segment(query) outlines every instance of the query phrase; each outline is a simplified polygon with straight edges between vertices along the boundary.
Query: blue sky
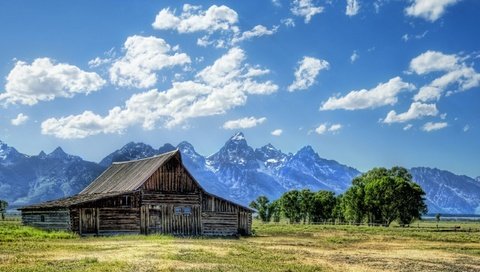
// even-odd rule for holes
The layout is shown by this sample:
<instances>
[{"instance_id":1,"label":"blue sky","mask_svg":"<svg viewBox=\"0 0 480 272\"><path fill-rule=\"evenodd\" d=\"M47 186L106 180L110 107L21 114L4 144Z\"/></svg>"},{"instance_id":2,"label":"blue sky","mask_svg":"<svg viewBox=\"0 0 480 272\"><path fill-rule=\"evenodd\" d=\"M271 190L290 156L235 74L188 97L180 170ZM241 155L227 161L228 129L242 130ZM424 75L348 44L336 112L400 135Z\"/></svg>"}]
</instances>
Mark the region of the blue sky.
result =
<instances>
[{"instance_id":1,"label":"blue sky","mask_svg":"<svg viewBox=\"0 0 480 272\"><path fill-rule=\"evenodd\" d=\"M233 133L243 131L250 145L257 147L271 143L285 152L295 152L304 145L311 145L323 157L336 160L364 171L376 166L431 166L473 176L480 176L480 77L479 18L480 2L472 0L354 1L265 0L261 1L207 1L203 2L155 1L4 1L0 2L0 77L0 139L27 154L35 154L62 146L66 152L96 161L130 141L145 142L157 148L167 142L177 144L184 139L191 142L200 154L209 155L218 150Z\"/></svg>"}]
</instances>

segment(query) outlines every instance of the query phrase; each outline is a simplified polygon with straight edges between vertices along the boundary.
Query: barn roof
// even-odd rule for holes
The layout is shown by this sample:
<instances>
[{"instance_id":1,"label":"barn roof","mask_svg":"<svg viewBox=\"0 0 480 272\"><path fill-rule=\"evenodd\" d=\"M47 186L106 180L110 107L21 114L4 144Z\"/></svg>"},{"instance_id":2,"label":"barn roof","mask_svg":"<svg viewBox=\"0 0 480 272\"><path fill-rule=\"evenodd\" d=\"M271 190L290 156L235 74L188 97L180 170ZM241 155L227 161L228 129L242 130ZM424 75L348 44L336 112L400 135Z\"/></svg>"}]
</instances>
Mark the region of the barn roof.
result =
<instances>
[{"instance_id":1,"label":"barn roof","mask_svg":"<svg viewBox=\"0 0 480 272\"><path fill-rule=\"evenodd\" d=\"M61 208L65 208L76 205L84 203L98 200L109 197L117 196L123 193L115 193L92 194L88 195L79 195L79 194L72 196L54 200L32 205L19 208L19 210L33 210L38 209Z\"/></svg>"},{"instance_id":2,"label":"barn roof","mask_svg":"<svg viewBox=\"0 0 480 272\"><path fill-rule=\"evenodd\" d=\"M171 158L180 152L176 150L171 152L165 153L152 157L137 160L122 162L115 162L89 185L79 193L79 195L92 194L97 194L117 192L127 192L136 190L160 167Z\"/></svg>"}]
</instances>

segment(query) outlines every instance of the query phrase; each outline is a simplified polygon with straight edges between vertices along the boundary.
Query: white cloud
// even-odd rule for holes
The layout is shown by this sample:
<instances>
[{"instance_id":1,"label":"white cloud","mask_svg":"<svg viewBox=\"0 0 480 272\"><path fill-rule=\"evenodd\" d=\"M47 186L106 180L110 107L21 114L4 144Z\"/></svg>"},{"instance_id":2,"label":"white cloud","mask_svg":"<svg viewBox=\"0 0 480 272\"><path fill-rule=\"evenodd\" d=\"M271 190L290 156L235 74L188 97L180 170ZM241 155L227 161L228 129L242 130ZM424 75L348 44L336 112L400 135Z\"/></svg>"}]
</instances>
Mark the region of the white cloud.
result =
<instances>
[{"instance_id":1,"label":"white cloud","mask_svg":"<svg viewBox=\"0 0 480 272\"><path fill-rule=\"evenodd\" d=\"M104 58L96 57L96 58L89 61L88 64L90 68L95 68L112 62L112 59L110 58Z\"/></svg>"},{"instance_id":2,"label":"white cloud","mask_svg":"<svg viewBox=\"0 0 480 272\"><path fill-rule=\"evenodd\" d=\"M318 126L315 130L316 133L320 135L325 134L323 133L327 132L328 129L326 124L322 124Z\"/></svg>"},{"instance_id":3,"label":"white cloud","mask_svg":"<svg viewBox=\"0 0 480 272\"><path fill-rule=\"evenodd\" d=\"M403 130L407 131L405 130L409 130L414 126L412 124L408 124L404 126L403 129Z\"/></svg>"},{"instance_id":4,"label":"white cloud","mask_svg":"<svg viewBox=\"0 0 480 272\"><path fill-rule=\"evenodd\" d=\"M280 1L281 0L271 0L272 4L277 7L281 7L282 5Z\"/></svg>"},{"instance_id":5,"label":"white cloud","mask_svg":"<svg viewBox=\"0 0 480 272\"><path fill-rule=\"evenodd\" d=\"M436 116L438 113L438 111L435 104L423 104L419 102L413 102L410 107L408 111L403 113L398 114L393 110L388 113L386 117L383 121L385 123L402 123L406 122L426 116Z\"/></svg>"},{"instance_id":6,"label":"white cloud","mask_svg":"<svg viewBox=\"0 0 480 272\"><path fill-rule=\"evenodd\" d=\"M427 122L422 128L423 131L429 132L442 129L448 126L449 125L445 122L441 122L435 123L431 122Z\"/></svg>"},{"instance_id":7,"label":"white cloud","mask_svg":"<svg viewBox=\"0 0 480 272\"><path fill-rule=\"evenodd\" d=\"M402 40L406 42L412 39L416 39L418 40L423 38L427 35L428 31L429 30L425 31L421 34L413 35L405 34L402 36Z\"/></svg>"},{"instance_id":8,"label":"white cloud","mask_svg":"<svg viewBox=\"0 0 480 272\"><path fill-rule=\"evenodd\" d=\"M427 74L432 72L443 71L451 71L456 69L460 66L458 65L459 59L456 55L447 55L440 52L428 50L411 60L410 65L409 71L414 72L419 75Z\"/></svg>"},{"instance_id":9,"label":"white cloud","mask_svg":"<svg viewBox=\"0 0 480 272\"><path fill-rule=\"evenodd\" d=\"M232 40L232 44L233 44L256 37L264 36L268 35L272 35L277 32L278 28L278 26L274 26L271 30L262 25L256 25L256 26L251 29L251 30L243 32L240 36L234 37Z\"/></svg>"},{"instance_id":10,"label":"white cloud","mask_svg":"<svg viewBox=\"0 0 480 272\"><path fill-rule=\"evenodd\" d=\"M164 68L191 63L190 57L184 53L173 52L169 44L166 43L165 40L151 36L147 37L134 35L127 38L124 45L125 55L113 63L109 70L110 79L113 84L123 87L150 88L156 84L158 79L156 72Z\"/></svg>"},{"instance_id":11,"label":"white cloud","mask_svg":"<svg viewBox=\"0 0 480 272\"><path fill-rule=\"evenodd\" d=\"M360 57L356 50L355 50L350 57L351 63L353 63Z\"/></svg>"},{"instance_id":12,"label":"white cloud","mask_svg":"<svg viewBox=\"0 0 480 272\"><path fill-rule=\"evenodd\" d=\"M328 130L328 131L332 132L336 132L340 130L343 126L340 124L334 124L330 126Z\"/></svg>"},{"instance_id":13,"label":"white cloud","mask_svg":"<svg viewBox=\"0 0 480 272\"><path fill-rule=\"evenodd\" d=\"M315 83L315 79L319 72L324 69L328 70L330 65L327 61L310 57L305 56L298 64L298 66L294 73L295 77L295 81L288 87L288 91L292 92L298 90L304 90L311 86Z\"/></svg>"},{"instance_id":14,"label":"white cloud","mask_svg":"<svg viewBox=\"0 0 480 272\"><path fill-rule=\"evenodd\" d=\"M283 130L281 129L276 129L272 131L271 134L271 135L276 136L280 136L283 132Z\"/></svg>"},{"instance_id":15,"label":"white cloud","mask_svg":"<svg viewBox=\"0 0 480 272\"><path fill-rule=\"evenodd\" d=\"M473 68L467 65L462 58L454 54L448 55L434 51L428 51L411 60L409 71L414 72L420 75L436 72L445 72L445 74L435 79L430 83L420 88L419 92L414 97L414 101L427 101L438 100L448 87L455 84L459 87L455 91L465 91L475 87L480 86L480 74L476 72ZM451 90L448 94L454 93Z\"/></svg>"},{"instance_id":16,"label":"white cloud","mask_svg":"<svg viewBox=\"0 0 480 272\"><path fill-rule=\"evenodd\" d=\"M356 0L347 0L346 11L346 15L350 16L354 16L354 15L358 14L360 7L359 2Z\"/></svg>"},{"instance_id":17,"label":"white cloud","mask_svg":"<svg viewBox=\"0 0 480 272\"><path fill-rule=\"evenodd\" d=\"M254 127L263 123L267 120L265 117L258 118L252 117L247 117L239 119L227 121L223 124L223 128L232 130L235 129L243 129L250 128Z\"/></svg>"},{"instance_id":18,"label":"white cloud","mask_svg":"<svg viewBox=\"0 0 480 272\"><path fill-rule=\"evenodd\" d=\"M291 18L284 18L286 19L282 19L281 22L283 24L287 27L295 27L295 21Z\"/></svg>"},{"instance_id":19,"label":"white cloud","mask_svg":"<svg viewBox=\"0 0 480 272\"><path fill-rule=\"evenodd\" d=\"M304 17L304 21L306 24L309 23L312 17L317 14L322 13L324 8L320 6L316 6L313 2L313 0L293 0L292 4L291 5L291 9L290 9L293 14L297 16Z\"/></svg>"},{"instance_id":20,"label":"white cloud","mask_svg":"<svg viewBox=\"0 0 480 272\"><path fill-rule=\"evenodd\" d=\"M315 130L316 133L320 135L324 134L328 132L335 133L339 131L343 126L340 124L333 124L329 126L327 123L322 123L324 124L319 125Z\"/></svg>"},{"instance_id":21,"label":"white cloud","mask_svg":"<svg viewBox=\"0 0 480 272\"><path fill-rule=\"evenodd\" d=\"M463 131L466 132L470 129L470 127L468 124L464 126Z\"/></svg>"},{"instance_id":22,"label":"white cloud","mask_svg":"<svg viewBox=\"0 0 480 272\"><path fill-rule=\"evenodd\" d=\"M346 96L340 97L331 97L325 102L321 106L320 110L333 110L338 109L353 110L375 108L383 106L396 104L398 100L397 95L403 91L410 91L415 89L415 85L402 81L401 77L396 77L389 80L388 82L379 84L375 88L368 90L364 89L357 91L351 91Z\"/></svg>"},{"instance_id":23,"label":"white cloud","mask_svg":"<svg viewBox=\"0 0 480 272\"><path fill-rule=\"evenodd\" d=\"M278 86L269 81L257 81L258 75L264 73L251 73L248 77L249 70L252 66L244 63L246 57L244 51L238 48L232 48L224 55L198 73L194 80L178 82L173 82L171 88L164 91L159 91L155 89L146 92L135 94L125 102L124 107L115 107L109 111L107 115L103 116L87 111L79 115L71 115L66 117L46 119L42 124L42 133L60 138L81 138L102 133L123 133L129 126L140 125L145 129L154 129L159 122L162 126L170 128L181 124L192 118L223 114L231 109L245 104L249 95L254 94L265 95L270 94L278 90Z\"/></svg>"},{"instance_id":24,"label":"white cloud","mask_svg":"<svg viewBox=\"0 0 480 272\"><path fill-rule=\"evenodd\" d=\"M17 104L32 105L36 104L40 101L49 101L59 97L69 98L80 93L86 94L98 90L104 86L105 82L99 75L93 72L86 72L75 66L63 63L56 63L48 58L37 58L30 64L23 61L17 61L15 65L6 78L5 92L0 94L0 101L4 100L6 104Z\"/></svg>"},{"instance_id":25,"label":"white cloud","mask_svg":"<svg viewBox=\"0 0 480 272\"><path fill-rule=\"evenodd\" d=\"M28 116L23 114L24 113L19 113L16 118L12 119L11 120L11 124L15 126L18 126L24 124L29 118Z\"/></svg>"},{"instance_id":26,"label":"white cloud","mask_svg":"<svg viewBox=\"0 0 480 272\"><path fill-rule=\"evenodd\" d=\"M210 33L217 31L236 31L236 27L235 25L238 21L238 14L232 9L224 5L221 6L213 5L206 10L202 10L202 6L195 6L187 4L184 4L181 14L178 16L175 15L176 11L172 11L168 8L162 9L157 15L154 22L152 24L153 28L162 30L171 29L178 31L180 33L189 33L203 31Z\"/></svg>"},{"instance_id":27,"label":"white cloud","mask_svg":"<svg viewBox=\"0 0 480 272\"><path fill-rule=\"evenodd\" d=\"M407 15L415 17L419 17L431 22L433 22L440 18L445 12L445 9L449 6L451 6L459 2L461 0L411 0L411 5L406 8L405 11Z\"/></svg>"}]
</instances>

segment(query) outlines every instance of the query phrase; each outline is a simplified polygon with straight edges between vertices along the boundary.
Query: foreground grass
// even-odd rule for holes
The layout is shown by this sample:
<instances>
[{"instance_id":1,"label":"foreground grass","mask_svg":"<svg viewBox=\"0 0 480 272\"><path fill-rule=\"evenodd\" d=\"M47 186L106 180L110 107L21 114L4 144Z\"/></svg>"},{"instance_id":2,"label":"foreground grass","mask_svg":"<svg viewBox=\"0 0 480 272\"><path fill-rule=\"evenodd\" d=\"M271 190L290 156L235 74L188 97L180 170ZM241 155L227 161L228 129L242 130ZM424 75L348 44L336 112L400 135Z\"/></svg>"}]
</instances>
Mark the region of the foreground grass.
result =
<instances>
[{"instance_id":1,"label":"foreground grass","mask_svg":"<svg viewBox=\"0 0 480 272\"><path fill-rule=\"evenodd\" d=\"M238 238L182 238L167 236L126 236L81 238L73 234L64 232L45 232L32 228L20 226L18 222L0 222L0 271L196 271L480 271L480 232L472 230L480 228L479 223L448 223L454 225L460 225L462 230L470 228L471 232L457 232L437 231L430 222L414 228L338 226L308 225L264 224L255 221L254 227L256 236Z\"/></svg>"}]
</instances>

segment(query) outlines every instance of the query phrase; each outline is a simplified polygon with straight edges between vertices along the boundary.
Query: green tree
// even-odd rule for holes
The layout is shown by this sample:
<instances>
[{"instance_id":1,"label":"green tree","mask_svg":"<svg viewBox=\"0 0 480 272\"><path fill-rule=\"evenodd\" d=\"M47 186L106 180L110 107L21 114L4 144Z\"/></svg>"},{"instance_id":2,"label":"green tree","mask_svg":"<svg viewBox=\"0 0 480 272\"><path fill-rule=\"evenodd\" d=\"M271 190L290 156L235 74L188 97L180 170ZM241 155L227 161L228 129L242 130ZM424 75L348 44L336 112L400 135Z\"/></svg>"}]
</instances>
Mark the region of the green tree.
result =
<instances>
[{"instance_id":1,"label":"green tree","mask_svg":"<svg viewBox=\"0 0 480 272\"><path fill-rule=\"evenodd\" d=\"M302 217L302 208L300 203L301 195L299 191L297 190L290 190L292 191L285 192L280 199L280 201L284 215L288 219L291 224L294 223L298 223L301 221Z\"/></svg>"},{"instance_id":2,"label":"green tree","mask_svg":"<svg viewBox=\"0 0 480 272\"><path fill-rule=\"evenodd\" d=\"M304 189L302 190L301 190L299 195L300 215L304 225L305 224L308 222L306 221L311 222L314 203L314 193L308 189Z\"/></svg>"},{"instance_id":3,"label":"green tree","mask_svg":"<svg viewBox=\"0 0 480 272\"><path fill-rule=\"evenodd\" d=\"M345 219L344 214L344 210L343 195L341 194L335 197L335 205L332 212L332 218L333 218L337 221L344 221Z\"/></svg>"},{"instance_id":4,"label":"green tree","mask_svg":"<svg viewBox=\"0 0 480 272\"><path fill-rule=\"evenodd\" d=\"M0 209L1 219L4 220L5 218L5 213L8 206L8 202L4 201L5 200L0 200Z\"/></svg>"},{"instance_id":5,"label":"green tree","mask_svg":"<svg viewBox=\"0 0 480 272\"><path fill-rule=\"evenodd\" d=\"M344 210L344 214L347 220L352 220L358 222L366 218L369 223L381 223L387 226L391 224L394 220L398 220L401 225L409 224L416 218L418 218L427 211L424 196L425 194L419 185L413 182L411 174L405 168L399 167L394 167L390 169L382 168L375 168L352 180L352 187L343 195Z\"/></svg>"},{"instance_id":6,"label":"green tree","mask_svg":"<svg viewBox=\"0 0 480 272\"><path fill-rule=\"evenodd\" d=\"M272 218L273 222L277 222L276 223L280 222L282 209L281 210L281 205L280 200L276 200L269 204L269 212Z\"/></svg>"},{"instance_id":7,"label":"green tree","mask_svg":"<svg viewBox=\"0 0 480 272\"><path fill-rule=\"evenodd\" d=\"M254 209L256 209L258 213L258 217L260 218L262 222L269 222L271 218L270 206L269 202L270 203L269 199L265 196L259 196L256 200L251 202L249 206Z\"/></svg>"},{"instance_id":8,"label":"green tree","mask_svg":"<svg viewBox=\"0 0 480 272\"><path fill-rule=\"evenodd\" d=\"M312 213L312 219L315 223L323 220L327 220L333 218L333 211L336 205L336 199L334 193L329 191L320 190L314 194L313 198Z\"/></svg>"}]
</instances>

